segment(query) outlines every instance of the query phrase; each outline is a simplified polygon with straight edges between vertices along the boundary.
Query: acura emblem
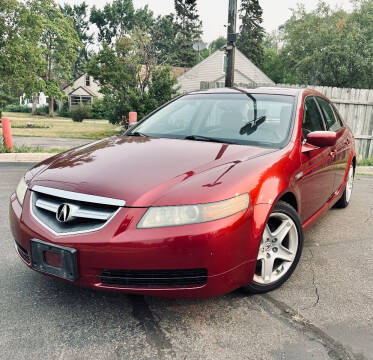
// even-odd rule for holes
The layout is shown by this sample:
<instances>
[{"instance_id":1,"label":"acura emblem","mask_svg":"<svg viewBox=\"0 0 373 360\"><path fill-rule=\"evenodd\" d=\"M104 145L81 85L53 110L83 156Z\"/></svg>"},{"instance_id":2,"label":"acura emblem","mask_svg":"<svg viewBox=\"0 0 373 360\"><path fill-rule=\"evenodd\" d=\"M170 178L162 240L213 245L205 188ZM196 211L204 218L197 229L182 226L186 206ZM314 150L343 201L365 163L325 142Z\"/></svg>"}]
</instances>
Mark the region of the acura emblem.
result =
<instances>
[{"instance_id":1,"label":"acura emblem","mask_svg":"<svg viewBox=\"0 0 373 360\"><path fill-rule=\"evenodd\" d=\"M71 210L70 206L67 204L62 204L58 207L56 215L57 222L58 221L62 223L68 222L70 220Z\"/></svg>"}]
</instances>

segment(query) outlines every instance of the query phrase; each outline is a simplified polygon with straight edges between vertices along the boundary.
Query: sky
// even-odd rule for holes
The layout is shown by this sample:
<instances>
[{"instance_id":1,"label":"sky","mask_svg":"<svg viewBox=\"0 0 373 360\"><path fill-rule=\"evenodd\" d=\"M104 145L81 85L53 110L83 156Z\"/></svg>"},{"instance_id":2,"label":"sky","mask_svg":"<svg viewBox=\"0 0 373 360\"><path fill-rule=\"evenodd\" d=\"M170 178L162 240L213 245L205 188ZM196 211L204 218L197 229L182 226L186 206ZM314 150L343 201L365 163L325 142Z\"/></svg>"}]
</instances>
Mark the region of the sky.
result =
<instances>
[{"instance_id":1,"label":"sky","mask_svg":"<svg viewBox=\"0 0 373 360\"><path fill-rule=\"evenodd\" d=\"M224 26L227 22L228 4L229 0L198 0L198 7L200 16L203 23L204 31L203 40L208 43L214 40L220 36L226 36L226 29ZM287 20L291 14L291 8L295 8L298 2L305 3L308 10L315 8L319 0L260 0L259 2L263 9L264 28L268 32L275 30ZM156 15L164 15L174 11L174 0L133 0L134 4L136 8L147 5L153 10ZM346 9L351 9L350 0L325 0L334 8L338 6L342 7ZM90 5L96 5L96 7L103 7L105 3L111 1L99 0L85 0ZM59 3L79 4L82 1L76 0L58 0Z\"/></svg>"}]
</instances>

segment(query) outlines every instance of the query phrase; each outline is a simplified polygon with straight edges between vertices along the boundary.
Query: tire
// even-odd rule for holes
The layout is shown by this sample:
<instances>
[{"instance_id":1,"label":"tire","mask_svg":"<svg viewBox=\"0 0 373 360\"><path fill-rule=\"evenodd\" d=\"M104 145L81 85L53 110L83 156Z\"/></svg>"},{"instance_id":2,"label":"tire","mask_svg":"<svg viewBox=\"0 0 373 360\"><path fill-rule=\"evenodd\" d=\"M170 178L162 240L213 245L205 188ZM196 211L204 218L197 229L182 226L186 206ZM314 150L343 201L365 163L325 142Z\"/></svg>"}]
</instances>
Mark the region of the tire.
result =
<instances>
[{"instance_id":1,"label":"tire","mask_svg":"<svg viewBox=\"0 0 373 360\"><path fill-rule=\"evenodd\" d=\"M345 189L342 196L339 200L335 205L336 208L347 208L350 202L353 189L354 175L355 171L353 165L351 164L348 175L348 177Z\"/></svg>"},{"instance_id":2,"label":"tire","mask_svg":"<svg viewBox=\"0 0 373 360\"><path fill-rule=\"evenodd\" d=\"M253 282L243 287L244 292L252 294L263 294L274 290L280 287L283 283L287 281L294 271L302 254L304 238L302 225L296 210L286 202L279 201L273 210L269 218L263 233L258 255L258 259Z\"/></svg>"}]
</instances>

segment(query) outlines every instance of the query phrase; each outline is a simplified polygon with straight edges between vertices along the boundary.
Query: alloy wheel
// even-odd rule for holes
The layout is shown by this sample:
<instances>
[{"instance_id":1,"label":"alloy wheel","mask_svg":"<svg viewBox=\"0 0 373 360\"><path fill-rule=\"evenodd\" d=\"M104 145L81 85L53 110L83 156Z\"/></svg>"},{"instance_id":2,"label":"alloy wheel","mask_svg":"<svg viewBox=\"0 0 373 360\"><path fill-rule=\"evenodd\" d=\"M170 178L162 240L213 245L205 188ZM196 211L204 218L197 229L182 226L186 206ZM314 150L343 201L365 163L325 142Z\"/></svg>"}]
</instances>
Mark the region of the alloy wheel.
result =
<instances>
[{"instance_id":1,"label":"alloy wheel","mask_svg":"<svg viewBox=\"0 0 373 360\"><path fill-rule=\"evenodd\" d=\"M346 202L349 203L349 201L350 201L353 188L354 176L354 170L352 166L351 166L349 171L347 183L346 188Z\"/></svg>"},{"instance_id":2,"label":"alloy wheel","mask_svg":"<svg viewBox=\"0 0 373 360\"><path fill-rule=\"evenodd\" d=\"M263 285L270 285L280 280L289 270L295 260L299 244L299 238L297 228L291 217L283 213L275 212L270 215L268 222L263 233L257 260L257 265L254 277L254 282Z\"/></svg>"}]
</instances>

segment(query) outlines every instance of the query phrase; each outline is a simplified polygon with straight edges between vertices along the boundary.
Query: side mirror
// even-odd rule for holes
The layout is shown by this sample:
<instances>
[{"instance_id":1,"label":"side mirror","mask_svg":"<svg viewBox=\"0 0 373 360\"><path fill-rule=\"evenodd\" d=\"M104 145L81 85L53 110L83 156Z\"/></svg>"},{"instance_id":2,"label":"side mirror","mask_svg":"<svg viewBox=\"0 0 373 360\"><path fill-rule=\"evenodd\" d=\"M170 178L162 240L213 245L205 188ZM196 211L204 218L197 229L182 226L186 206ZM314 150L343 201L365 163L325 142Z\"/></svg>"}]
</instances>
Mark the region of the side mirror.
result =
<instances>
[{"instance_id":1,"label":"side mirror","mask_svg":"<svg viewBox=\"0 0 373 360\"><path fill-rule=\"evenodd\" d=\"M335 145L337 140L337 136L335 132L329 131L315 131L317 132L312 132L307 135L307 143L319 147L324 147L333 146Z\"/></svg>"}]
</instances>

